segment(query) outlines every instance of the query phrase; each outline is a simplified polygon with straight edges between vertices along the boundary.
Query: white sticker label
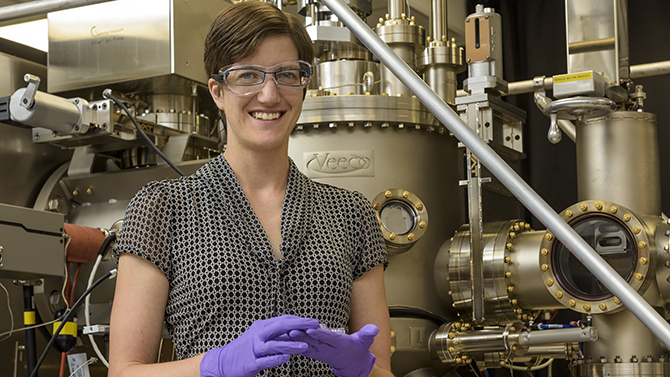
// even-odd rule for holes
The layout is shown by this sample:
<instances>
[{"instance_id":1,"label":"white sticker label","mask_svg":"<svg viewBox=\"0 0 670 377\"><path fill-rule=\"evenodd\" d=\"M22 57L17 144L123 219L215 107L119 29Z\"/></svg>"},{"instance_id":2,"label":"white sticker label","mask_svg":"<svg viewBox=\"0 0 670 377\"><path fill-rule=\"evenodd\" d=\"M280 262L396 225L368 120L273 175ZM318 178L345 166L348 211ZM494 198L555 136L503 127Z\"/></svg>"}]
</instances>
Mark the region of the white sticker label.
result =
<instances>
[{"instance_id":1,"label":"white sticker label","mask_svg":"<svg viewBox=\"0 0 670 377\"><path fill-rule=\"evenodd\" d=\"M87 358L85 353L80 353L76 354L71 354L67 355L67 359L69 366L70 374L75 377L90 377L90 373L89 371Z\"/></svg>"},{"instance_id":2,"label":"white sticker label","mask_svg":"<svg viewBox=\"0 0 670 377\"><path fill-rule=\"evenodd\" d=\"M303 153L304 172L307 176L312 178L321 177L374 177L374 151L370 150L356 150L354 151L330 151L308 152Z\"/></svg>"}]
</instances>

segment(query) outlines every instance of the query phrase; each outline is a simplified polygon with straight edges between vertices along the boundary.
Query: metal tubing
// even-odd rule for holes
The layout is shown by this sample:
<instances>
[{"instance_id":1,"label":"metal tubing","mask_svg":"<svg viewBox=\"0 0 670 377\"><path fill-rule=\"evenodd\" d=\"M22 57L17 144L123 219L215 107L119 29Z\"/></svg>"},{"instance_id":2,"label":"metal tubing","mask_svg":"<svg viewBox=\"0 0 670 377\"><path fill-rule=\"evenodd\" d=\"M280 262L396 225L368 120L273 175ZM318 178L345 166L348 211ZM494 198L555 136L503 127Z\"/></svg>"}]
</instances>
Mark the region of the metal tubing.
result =
<instances>
[{"instance_id":1,"label":"metal tubing","mask_svg":"<svg viewBox=\"0 0 670 377\"><path fill-rule=\"evenodd\" d=\"M608 50L615 50L615 37L603 39L579 42L574 42L569 44L568 47L569 54L574 54L590 52Z\"/></svg>"},{"instance_id":2,"label":"metal tubing","mask_svg":"<svg viewBox=\"0 0 670 377\"><path fill-rule=\"evenodd\" d=\"M670 326L663 317L659 314L619 276L617 272L608 264L564 221L554 211L513 169L472 131L449 106L444 103L409 66L396 56L390 48L350 9L340 0L322 0L328 7L379 59L386 66L410 88L420 100L465 146L471 150L526 208L542 222L594 275L604 285L643 323L666 347L670 348Z\"/></svg>"},{"instance_id":3,"label":"metal tubing","mask_svg":"<svg viewBox=\"0 0 670 377\"><path fill-rule=\"evenodd\" d=\"M524 332L520 334L518 340L520 345L527 347L533 345L545 345L559 343L588 342L595 342L598 338L598 331L593 327L581 328L577 327L575 328L570 328L550 330L540 330L528 332Z\"/></svg>"},{"instance_id":4,"label":"metal tubing","mask_svg":"<svg viewBox=\"0 0 670 377\"><path fill-rule=\"evenodd\" d=\"M40 0L25 3L2 7L0 7L0 22L14 19L48 13L49 12L67 9L109 1L111 0Z\"/></svg>"},{"instance_id":5,"label":"metal tubing","mask_svg":"<svg viewBox=\"0 0 670 377\"><path fill-rule=\"evenodd\" d=\"M442 40L442 36L447 36L447 9L446 0L432 0L431 3L431 36L433 40L440 41Z\"/></svg>"},{"instance_id":6,"label":"metal tubing","mask_svg":"<svg viewBox=\"0 0 670 377\"><path fill-rule=\"evenodd\" d=\"M651 76L661 75L666 74L670 74L670 61L664 61L662 62L651 63L632 66L630 68L630 76L632 79Z\"/></svg>"},{"instance_id":7,"label":"metal tubing","mask_svg":"<svg viewBox=\"0 0 670 377\"><path fill-rule=\"evenodd\" d=\"M406 14L405 0L388 0L388 5L390 18L393 19L400 19L402 15L402 14Z\"/></svg>"},{"instance_id":8,"label":"metal tubing","mask_svg":"<svg viewBox=\"0 0 670 377\"><path fill-rule=\"evenodd\" d=\"M663 61L661 62L651 63L636 65L630 67L630 78L632 79L666 74L670 74L670 61ZM526 81L513 82L508 84L508 91L507 95L514 95L534 92L533 80L524 80ZM545 91L553 88L553 77L546 77L543 82ZM465 95L468 93L460 92L459 96Z\"/></svg>"}]
</instances>

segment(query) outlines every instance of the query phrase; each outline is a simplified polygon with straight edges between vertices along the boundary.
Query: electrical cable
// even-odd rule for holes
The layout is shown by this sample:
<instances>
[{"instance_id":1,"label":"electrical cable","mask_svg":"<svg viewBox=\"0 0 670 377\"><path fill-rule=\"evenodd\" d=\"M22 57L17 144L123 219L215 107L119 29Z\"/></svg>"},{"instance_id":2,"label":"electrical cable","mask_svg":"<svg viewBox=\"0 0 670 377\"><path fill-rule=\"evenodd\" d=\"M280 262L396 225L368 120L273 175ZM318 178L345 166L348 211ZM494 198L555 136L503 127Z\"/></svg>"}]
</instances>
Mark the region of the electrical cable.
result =
<instances>
[{"instance_id":1,"label":"electrical cable","mask_svg":"<svg viewBox=\"0 0 670 377\"><path fill-rule=\"evenodd\" d=\"M401 307L393 306L389 308L389 313L390 317L405 317L425 319L433 322L439 326L445 323L450 322L445 318L421 308L415 307Z\"/></svg>"},{"instance_id":2,"label":"electrical cable","mask_svg":"<svg viewBox=\"0 0 670 377\"><path fill-rule=\"evenodd\" d=\"M512 370L522 371L526 371L528 372L540 370L546 368L552 364L555 358L551 358L542 364L530 367L525 367L508 364L505 364L504 367L505 367Z\"/></svg>"},{"instance_id":3,"label":"electrical cable","mask_svg":"<svg viewBox=\"0 0 670 377\"><path fill-rule=\"evenodd\" d=\"M104 240L99 250L96 260L89 277L87 288L91 286L97 270L106 251L117 238L117 232L112 231ZM110 365L100 350L94 338L93 334L88 334L89 339L92 346L100 361L108 368ZM85 307L84 311L85 315L85 323L87 327L91 327L90 318L90 294L85 299Z\"/></svg>"},{"instance_id":4,"label":"electrical cable","mask_svg":"<svg viewBox=\"0 0 670 377\"><path fill-rule=\"evenodd\" d=\"M80 305L86 296L88 296L92 290L107 279L115 278L117 272L116 268L107 273L95 282L94 282L92 286L87 289L72 307L69 312L65 315L60 325L56 330L48 343L45 348L40 358L36 364L35 367L30 375L30 377L36 376L38 370L41 365L46 357L48 351L51 347L62 329L66 323L74 313L74 309Z\"/></svg>"},{"instance_id":5,"label":"electrical cable","mask_svg":"<svg viewBox=\"0 0 670 377\"><path fill-rule=\"evenodd\" d=\"M2 334L0 334L0 337L7 333L7 337L3 339L0 339L0 342L9 339L14 331L14 319L13 314L11 308L11 304L8 290L6 288L2 283L0 283L0 287L5 291L7 299L7 303L10 317L10 331Z\"/></svg>"},{"instance_id":6,"label":"electrical cable","mask_svg":"<svg viewBox=\"0 0 670 377\"><path fill-rule=\"evenodd\" d=\"M11 333L16 333L24 331L30 329L34 329L50 325L63 319L65 315L63 315L63 316L57 319L44 323L38 324L40 325L36 325L25 327L23 327L18 329L14 329ZM0 337L10 334L9 330L8 332L0 333Z\"/></svg>"},{"instance_id":7,"label":"electrical cable","mask_svg":"<svg viewBox=\"0 0 670 377\"><path fill-rule=\"evenodd\" d=\"M72 372L69 376L70 377L76 376L75 375L76 373L85 366L90 365L98 361L97 360L95 357L91 357L84 363L83 363Z\"/></svg>"},{"instance_id":8,"label":"electrical cable","mask_svg":"<svg viewBox=\"0 0 670 377\"><path fill-rule=\"evenodd\" d=\"M111 89L105 89L103 92L103 97L111 100L125 112L131 120L134 125L136 129L147 142L162 159L173 169L181 176L185 176L183 172L182 172L166 157L148 137L143 131L138 124L134 116L130 112L128 108L118 99L112 96L112 92Z\"/></svg>"}]
</instances>

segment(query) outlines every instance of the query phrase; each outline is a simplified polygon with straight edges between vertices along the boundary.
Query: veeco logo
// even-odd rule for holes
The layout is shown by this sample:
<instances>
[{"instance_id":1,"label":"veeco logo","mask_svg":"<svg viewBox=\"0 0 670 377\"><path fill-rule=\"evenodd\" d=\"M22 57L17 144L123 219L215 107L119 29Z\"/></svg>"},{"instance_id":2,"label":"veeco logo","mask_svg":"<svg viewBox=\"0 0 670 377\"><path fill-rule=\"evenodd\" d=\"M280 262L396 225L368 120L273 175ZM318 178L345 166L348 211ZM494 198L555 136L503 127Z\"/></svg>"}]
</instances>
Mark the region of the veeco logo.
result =
<instances>
[{"instance_id":1,"label":"veeco logo","mask_svg":"<svg viewBox=\"0 0 670 377\"><path fill-rule=\"evenodd\" d=\"M373 151L322 151L320 152L304 152L303 157L306 170L305 174L310 177L349 176L370 177L374 176L374 158Z\"/></svg>"}]
</instances>

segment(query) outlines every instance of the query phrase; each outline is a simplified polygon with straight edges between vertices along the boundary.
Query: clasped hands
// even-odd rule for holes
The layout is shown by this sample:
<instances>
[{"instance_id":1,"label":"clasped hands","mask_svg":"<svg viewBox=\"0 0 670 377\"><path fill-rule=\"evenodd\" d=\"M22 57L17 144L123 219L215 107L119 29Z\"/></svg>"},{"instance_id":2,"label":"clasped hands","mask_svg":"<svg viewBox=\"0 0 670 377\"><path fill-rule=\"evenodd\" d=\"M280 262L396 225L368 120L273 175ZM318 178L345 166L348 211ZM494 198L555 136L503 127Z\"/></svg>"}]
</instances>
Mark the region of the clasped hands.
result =
<instances>
[{"instance_id":1,"label":"clasped hands","mask_svg":"<svg viewBox=\"0 0 670 377\"><path fill-rule=\"evenodd\" d=\"M354 334L343 334L320 328L318 320L287 315L268 319L256 321L239 337L225 346L210 350L205 354L200 364L200 377L241 377L254 376L262 370L280 365L288 361L291 354L304 356L327 363L338 377L363 377L369 374L375 362L375 356L368 351L379 329L374 325L366 325Z\"/></svg>"}]
</instances>

